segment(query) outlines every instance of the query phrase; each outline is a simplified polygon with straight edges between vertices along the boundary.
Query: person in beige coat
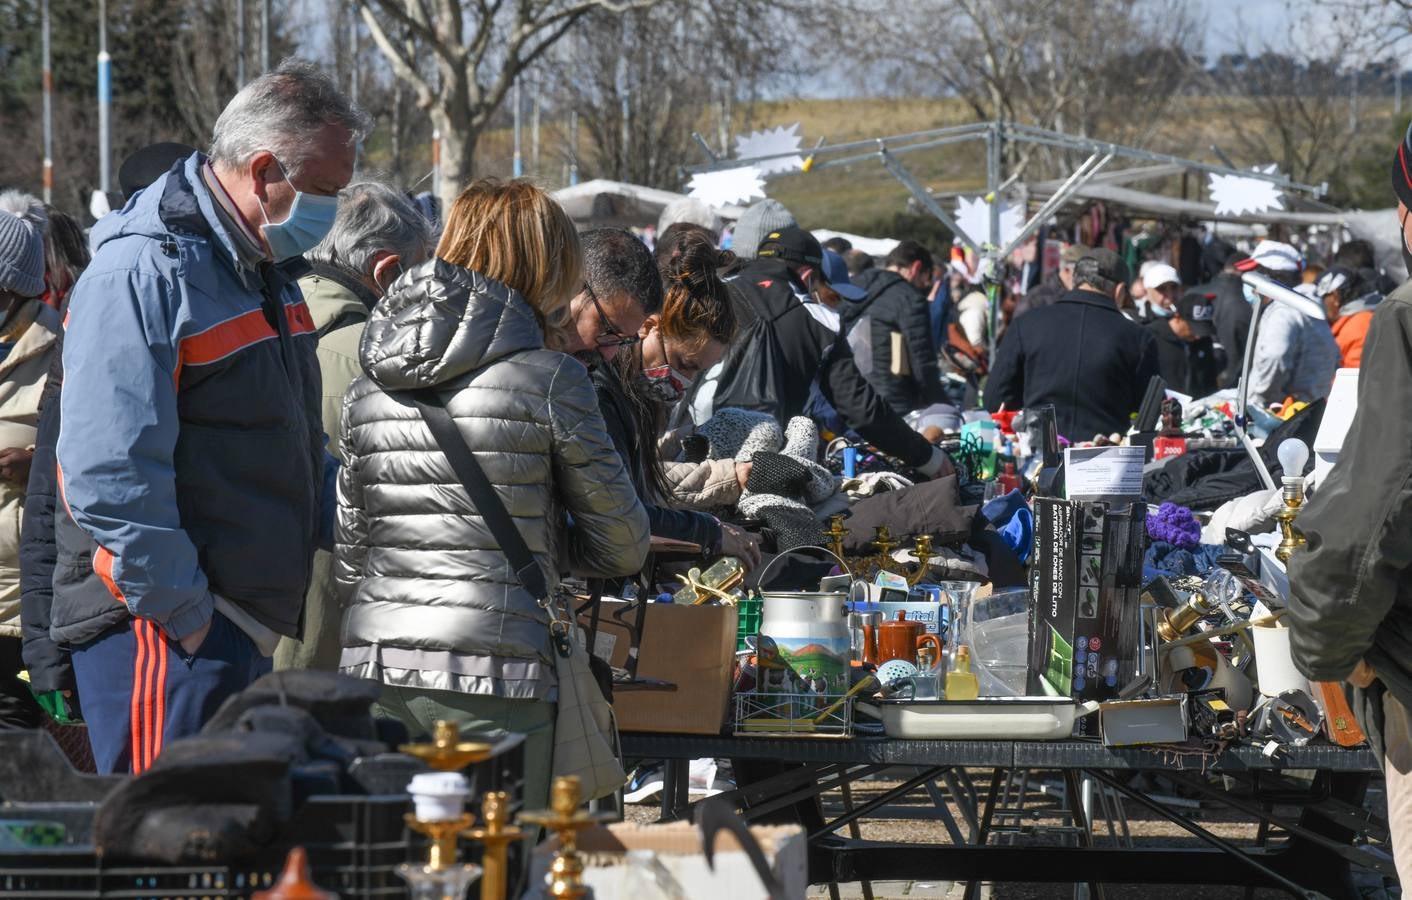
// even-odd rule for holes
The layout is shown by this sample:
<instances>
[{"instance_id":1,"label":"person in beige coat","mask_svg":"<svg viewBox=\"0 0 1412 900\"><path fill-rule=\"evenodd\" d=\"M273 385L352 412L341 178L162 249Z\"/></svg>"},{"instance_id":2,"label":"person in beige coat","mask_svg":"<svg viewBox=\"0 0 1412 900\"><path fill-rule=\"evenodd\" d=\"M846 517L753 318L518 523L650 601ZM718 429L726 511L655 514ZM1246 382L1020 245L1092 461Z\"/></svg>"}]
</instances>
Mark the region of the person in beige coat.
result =
<instances>
[{"instance_id":1,"label":"person in beige coat","mask_svg":"<svg viewBox=\"0 0 1412 900\"><path fill-rule=\"evenodd\" d=\"M307 256L314 271L299 282L318 335L317 355L322 379L322 418L330 452L342 461L340 442L343 398L350 384L363 373L358 350L372 309L403 272L425 261L431 253L434 238L430 223L401 193L377 181L352 183L341 195L339 209L331 232ZM337 602L331 575L332 553L317 550L305 608L304 639L282 638L274 656L275 669L336 669L341 655L339 632L342 611Z\"/></svg>"},{"instance_id":2,"label":"person in beige coat","mask_svg":"<svg viewBox=\"0 0 1412 900\"><path fill-rule=\"evenodd\" d=\"M46 382L60 326L57 312L37 299L44 290L44 243L40 229L8 212L0 211L0 330L0 728L35 728L41 725L43 713L19 675L23 667L21 656L19 538L22 511L35 440L40 398Z\"/></svg>"}]
</instances>

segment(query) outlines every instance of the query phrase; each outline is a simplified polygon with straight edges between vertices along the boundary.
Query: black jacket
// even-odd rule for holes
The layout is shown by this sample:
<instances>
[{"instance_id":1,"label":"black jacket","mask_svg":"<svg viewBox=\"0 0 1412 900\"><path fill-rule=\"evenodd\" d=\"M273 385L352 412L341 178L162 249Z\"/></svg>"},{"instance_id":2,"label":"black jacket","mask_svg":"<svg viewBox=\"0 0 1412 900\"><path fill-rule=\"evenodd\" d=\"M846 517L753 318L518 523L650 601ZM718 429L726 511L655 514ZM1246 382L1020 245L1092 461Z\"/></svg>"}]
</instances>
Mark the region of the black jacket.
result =
<instances>
[{"instance_id":1,"label":"black jacket","mask_svg":"<svg viewBox=\"0 0 1412 900\"><path fill-rule=\"evenodd\" d=\"M1217 372L1213 341L1208 337L1189 342L1182 339L1172 330L1170 318L1151 317L1144 326L1157 340L1159 371L1168 388L1196 398L1205 397L1215 392Z\"/></svg>"},{"instance_id":2,"label":"black jacket","mask_svg":"<svg viewBox=\"0 0 1412 900\"><path fill-rule=\"evenodd\" d=\"M1400 413L1412 399L1412 286L1409 282L1378 304L1365 342L1358 391L1359 410L1345 438L1339 459L1296 521L1309 543L1289 560L1289 615L1292 658L1300 671L1312 680L1342 682L1362 659L1372 667L1378 678L1368 691L1354 691L1354 709L1381 759L1381 693L1388 690L1406 708L1412 709L1412 533L1412 417Z\"/></svg>"},{"instance_id":3,"label":"black jacket","mask_svg":"<svg viewBox=\"0 0 1412 900\"><path fill-rule=\"evenodd\" d=\"M817 379L822 394L847 424L873 445L913 467L925 465L932 457L933 447L889 406L859 372L847 342L813 317L795 295L792 273L783 261L759 258L744 267L728 283L742 331L727 355L713 401L714 409L734 407L771 412L782 424L805 411L812 383Z\"/></svg>"},{"instance_id":4,"label":"black jacket","mask_svg":"<svg viewBox=\"0 0 1412 900\"><path fill-rule=\"evenodd\" d=\"M592 369L591 375L607 432L619 454L648 515L651 535L701 544L707 554L717 552L721 538L720 523L712 516L703 512L676 509L655 504L646 475L647 460L643 458L632 401L612 366L599 364Z\"/></svg>"},{"instance_id":5,"label":"black jacket","mask_svg":"<svg viewBox=\"0 0 1412 900\"><path fill-rule=\"evenodd\" d=\"M1059 301L1015 319L1001 340L985 391L986 406L992 413L1004 405L1013 410L1045 404L1055 405L1060 434L1074 441L1090 440L1097 434L1126 433L1132 416L1141 405L1150 378L1158 373L1158 351L1153 334L1126 319L1110 298L1092 291L1076 290L1065 294Z\"/></svg>"},{"instance_id":6,"label":"black jacket","mask_svg":"<svg viewBox=\"0 0 1412 900\"><path fill-rule=\"evenodd\" d=\"M55 536L55 513L57 493L57 465L55 450L60 428L60 408L59 397L63 381L62 348L63 332L58 337L60 351L54 354L48 379L41 400L34 454L26 493L20 538L22 656L36 693L76 689L68 651L54 642L50 635L53 577L57 555Z\"/></svg>"},{"instance_id":7,"label":"black jacket","mask_svg":"<svg viewBox=\"0 0 1412 900\"><path fill-rule=\"evenodd\" d=\"M1252 315L1252 307L1244 297L1242 283L1238 275L1223 273L1216 276L1204 289L1215 295L1214 322L1216 330L1216 342L1223 348L1224 362L1218 377L1218 388L1235 387L1239 381Z\"/></svg>"},{"instance_id":8,"label":"black jacket","mask_svg":"<svg viewBox=\"0 0 1412 900\"><path fill-rule=\"evenodd\" d=\"M857 275L854 283L868 291L868 296L860 303L844 305L839 312L844 335L865 316L870 324L873 364L868 379L896 412L904 414L931 404L944 401L927 299L895 272L873 268ZM902 376L891 375L891 334L902 333L907 351L910 374Z\"/></svg>"}]
</instances>

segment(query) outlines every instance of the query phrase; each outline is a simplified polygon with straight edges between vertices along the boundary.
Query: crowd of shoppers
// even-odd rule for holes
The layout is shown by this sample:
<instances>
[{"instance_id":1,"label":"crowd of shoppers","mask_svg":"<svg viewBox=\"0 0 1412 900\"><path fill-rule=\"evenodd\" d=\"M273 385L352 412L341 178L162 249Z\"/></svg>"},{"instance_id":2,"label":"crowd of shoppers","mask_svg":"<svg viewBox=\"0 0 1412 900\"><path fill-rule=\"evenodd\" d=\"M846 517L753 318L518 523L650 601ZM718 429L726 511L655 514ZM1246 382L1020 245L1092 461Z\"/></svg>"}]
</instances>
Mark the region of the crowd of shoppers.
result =
<instances>
[{"instance_id":1,"label":"crowd of shoppers","mask_svg":"<svg viewBox=\"0 0 1412 900\"><path fill-rule=\"evenodd\" d=\"M653 535L760 564L762 536L719 515L749 490L751 461L678 455L681 438L721 409L764 411L781 425L800 415L869 443L923 479L949 474L952 461L907 419L934 404L982 405L994 411L1054 404L1062 435L1076 442L1126 432L1153 379L1196 398L1235 385L1248 355L1250 403L1274 409L1327 396L1336 368L1376 360L1390 390L1399 390L1401 292L1387 292L1366 248L1349 241L1317 279L1295 247L1273 239L1217 260L1207 284L1186 284L1176 266L1150 259L1137 272L1113 249L1065 245L1054 274L1021 295L988 283L965 264L906 239L880 260L835 237L823 245L774 199L752 205L727 235L716 211L691 202L665 212L653 248L621 228L580 232L549 195L529 182L480 180L463 188L437 223L397 189L353 178L372 120L316 67L290 60L240 90L215 123L208 152L166 143L135 153L119 173L128 201L90 229L20 192L0 193L0 512L0 728L84 721L99 772L144 772L173 740L197 732L224 700L275 667L338 670L381 684L379 711L421 735L446 718L475 733L526 735L526 805L547 799L558 688L547 610L527 586L422 414L425 404L443 408L509 513L549 590L566 578L620 579L640 572ZM1295 633L1299 661L1322 677L1391 675L1399 631L1375 610L1358 619L1360 646L1334 653ZM1292 617L1310 636L1339 618L1317 594L1353 546L1331 540L1309 560L1309 602ZM1239 279L1248 270L1315 294L1328 322L1254 294ZM1395 465L1394 432L1353 436L1372 467ZM1405 712L1386 701L1392 736L1407 733ZM1344 514L1333 491L1314 527ZM1383 584L1378 602L1396 612L1396 589Z\"/></svg>"}]
</instances>

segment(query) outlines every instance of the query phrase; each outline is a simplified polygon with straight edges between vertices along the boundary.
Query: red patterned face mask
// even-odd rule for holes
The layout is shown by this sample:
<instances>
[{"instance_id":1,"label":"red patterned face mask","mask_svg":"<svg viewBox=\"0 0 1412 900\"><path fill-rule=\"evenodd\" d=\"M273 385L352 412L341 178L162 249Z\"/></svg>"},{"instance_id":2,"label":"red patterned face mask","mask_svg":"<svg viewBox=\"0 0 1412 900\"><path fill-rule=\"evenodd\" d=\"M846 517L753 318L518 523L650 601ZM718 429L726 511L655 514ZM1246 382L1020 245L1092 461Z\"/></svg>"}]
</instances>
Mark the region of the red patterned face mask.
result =
<instances>
[{"instance_id":1,"label":"red patterned face mask","mask_svg":"<svg viewBox=\"0 0 1412 900\"><path fill-rule=\"evenodd\" d=\"M692 384L692 380L683 376L669 365L663 365L646 369L641 372L642 387L653 398L666 403L674 403L681 399Z\"/></svg>"}]
</instances>

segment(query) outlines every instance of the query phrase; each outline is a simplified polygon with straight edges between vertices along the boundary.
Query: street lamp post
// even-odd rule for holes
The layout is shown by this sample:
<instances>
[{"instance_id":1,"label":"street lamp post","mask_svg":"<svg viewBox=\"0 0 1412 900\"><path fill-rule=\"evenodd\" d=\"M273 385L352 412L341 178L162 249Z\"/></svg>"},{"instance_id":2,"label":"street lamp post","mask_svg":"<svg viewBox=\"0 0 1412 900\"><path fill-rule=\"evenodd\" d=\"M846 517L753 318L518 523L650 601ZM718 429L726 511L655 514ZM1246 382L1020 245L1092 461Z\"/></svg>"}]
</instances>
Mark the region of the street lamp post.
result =
<instances>
[{"instance_id":1,"label":"street lamp post","mask_svg":"<svg viewBox=\"0 0 1412 900\"><path fill-rule=\"evenodd\" d=\"M51 59L51 25L49 0L41 1L42 72L43 134L43 199L46 204L52 204L53 172L52 140L53 136L52 105L53 81Z\"/></svg>"},{"instance_id":2,"label":"street lamp post","mask_svg":"<svg viewBox=\"0 0 1412 900\"><path fill-rule=\"evenodd\" d=\"M98 74L99 135L100 155L100 189L105 195L110 191L111 116L111 60L106 48L106 0L99 0L99 50L97 58Z\"/></svg>"}]
</instances>

